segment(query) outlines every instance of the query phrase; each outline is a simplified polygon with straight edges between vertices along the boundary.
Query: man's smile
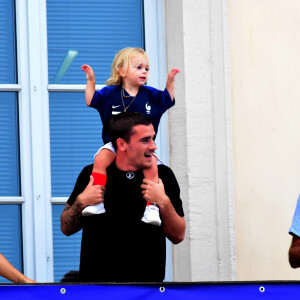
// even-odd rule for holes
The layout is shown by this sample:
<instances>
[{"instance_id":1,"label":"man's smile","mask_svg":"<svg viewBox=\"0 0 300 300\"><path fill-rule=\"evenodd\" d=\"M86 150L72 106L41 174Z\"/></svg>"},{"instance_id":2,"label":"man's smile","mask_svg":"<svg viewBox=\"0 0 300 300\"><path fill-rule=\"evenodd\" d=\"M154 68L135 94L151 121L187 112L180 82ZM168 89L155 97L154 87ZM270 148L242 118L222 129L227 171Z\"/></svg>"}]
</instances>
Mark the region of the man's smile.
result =
<instances>
[{"instance_id":1,"label":"man's smile","mask_svg":"<svg viewBox=\"0 0 300 300\"><path fill-rule=\"evenodd\" d=\"M150 153L144 155L147 160L150 161L152 160L152 157L153 153L148 154Z\"/></svg>"}]
</instances>

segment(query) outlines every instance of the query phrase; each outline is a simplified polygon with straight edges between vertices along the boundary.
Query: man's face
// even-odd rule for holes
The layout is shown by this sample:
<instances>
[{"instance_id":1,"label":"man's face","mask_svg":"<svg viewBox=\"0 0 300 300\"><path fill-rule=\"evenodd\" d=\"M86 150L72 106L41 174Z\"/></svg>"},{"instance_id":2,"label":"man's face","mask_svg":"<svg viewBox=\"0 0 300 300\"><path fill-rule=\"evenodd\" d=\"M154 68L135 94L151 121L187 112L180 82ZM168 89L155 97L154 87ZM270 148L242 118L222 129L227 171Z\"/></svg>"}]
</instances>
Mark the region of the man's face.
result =
<instances>
[{"instance_id":1,"label":"man's face","mask_svg":"<svg viewBox=\"0 0 300 300\"><path fill-rule=\"evenodd\" d=\"M126 151L128 162L128 164L133 171L143 168L147 168L151 167L154 152L157 148L154 141L155 136L155 132L152 125L144 126L146 125L138 125L133 127L134 133L131 137L129 143L125 143L127 148Z\"/></svg>"}]
</instances>

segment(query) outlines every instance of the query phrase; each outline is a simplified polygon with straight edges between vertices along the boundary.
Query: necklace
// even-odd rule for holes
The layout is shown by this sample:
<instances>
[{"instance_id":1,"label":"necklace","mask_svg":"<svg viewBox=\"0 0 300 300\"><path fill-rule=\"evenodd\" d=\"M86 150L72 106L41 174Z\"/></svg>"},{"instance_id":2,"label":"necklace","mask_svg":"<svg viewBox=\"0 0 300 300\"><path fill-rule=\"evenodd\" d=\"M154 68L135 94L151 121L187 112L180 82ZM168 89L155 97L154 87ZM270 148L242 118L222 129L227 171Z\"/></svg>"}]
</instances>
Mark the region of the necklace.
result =
<instances>
[{"instance_id":1,"label":"necklace","mask_svg":"<svg viewBox=\"0 0 300 300\"><path fill-rule=\"evenodd\" d=\"M128 105L126 108L124 103L123 96L124 98L128 98L131 96L126 96L124 93L124 88L122 87L121 93L122 105L123 103L124 112L126 112L129 107L134 101L138 93L136 94L132 100Z\"/></svg>"}]
</instances>

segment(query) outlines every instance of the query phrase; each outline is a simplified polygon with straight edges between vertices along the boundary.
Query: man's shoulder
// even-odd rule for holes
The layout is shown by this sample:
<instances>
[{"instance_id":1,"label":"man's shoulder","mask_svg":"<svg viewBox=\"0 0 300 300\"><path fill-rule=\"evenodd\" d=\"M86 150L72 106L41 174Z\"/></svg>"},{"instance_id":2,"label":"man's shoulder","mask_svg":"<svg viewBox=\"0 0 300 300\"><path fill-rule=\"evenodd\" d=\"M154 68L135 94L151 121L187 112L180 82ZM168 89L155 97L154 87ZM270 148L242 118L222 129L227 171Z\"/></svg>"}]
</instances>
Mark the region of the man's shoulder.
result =
<instances>
[{"instance_id":1,"label":"man's shoulder","mask_svg":"<svg viewBox=\"0 0 300 300\"><path fill-rule=\"evenodd\" d=\"M160 164L159 166L158 164L158 170L169 172L173 172L171 168L164 164Z\"/></svg>"},{"instance_id":2,"label":"man's shoulder","mask_svg":"<svg viewBox=\"0 0 300 300\"><path fill-rule=\"evenodd\" d=\"M91 165L87 165L82 169L82 173L83 172L89 171L93 169L93 164L89 164Z\"/></svg>"},{"instance_id":3,"label":"man's shoulder","mask_svg":"<svg viewBox=\"0 0 300 300\"><path fill-rule=\"evenodd\" d=\"M87 176L91 175L93 168L93 164L91 164L86 166L85 166L80 173L79 177L80 176Z\"/></svg>"},{"instance_id":4,"label":"man's shoulder","mask_svg":"<svg viewBox=\"0 0 300 300\"><path fill-rule=\"evenodd\" d=\"M89 182L93 167L93 164L89 165L88 165L83 168L77 178L76 183L74 187L73 191L69 198L67 202L70 205L72 205L76 199L76 198L86 187Z\"/></svg>"},{"instance_id":5,"label":"man's shoulder","mask_svg":"<svg viewBox=\"0 0 300 300\"><path fill-rule=\"evenodd\" d=\"M160 164L159 166L158 164L158 170L164 171L169 170L171 171L170 167L168 167L168 166L164 164Z\"/></svg>"},{"instance_id":6,"label":"man's shoulder","mask_svg":"<svg viewBox=\"0 0 300 300\"><path fill-rule=\"evenodd\" d=\"M107 168L107 173L108 171L112 172L112 171L117 169L116 164L115 166L115 161L111 163Z\"/></svg>"},{"instance_id":7,"label":"man's shoulder","mask_svg":"<svg viewBox=\"0 0 300 300\"><path fill-rule=\"evenodd\" d=\"M171 168L163 164L160 165L158 165L158 168L159 178L160 176L163 181L163 178L168 178L170 176L175 178L174 172L173 172Z\"/></svg>"}]
</instances>

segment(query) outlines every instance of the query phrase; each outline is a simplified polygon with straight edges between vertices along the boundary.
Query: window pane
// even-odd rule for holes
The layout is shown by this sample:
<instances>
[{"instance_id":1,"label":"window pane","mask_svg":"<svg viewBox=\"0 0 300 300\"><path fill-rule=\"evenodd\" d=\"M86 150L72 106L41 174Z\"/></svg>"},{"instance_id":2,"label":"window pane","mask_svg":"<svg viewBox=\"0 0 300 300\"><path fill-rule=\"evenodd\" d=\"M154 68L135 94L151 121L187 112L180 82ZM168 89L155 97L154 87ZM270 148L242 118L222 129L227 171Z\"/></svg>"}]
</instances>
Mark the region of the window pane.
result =
<instances>
[{"instance_id":1,"label":"window pane","mask_svg":"<svg viewBox=\"0 0 300 300\"><path fill-rule=\"evenodd\" d=\"M103 144L102 139L102 125L99 113L95 110L86 106L84 93L50 93L50 127L51 159L52 197L66 197L70 195L72 191L78 175L84 166L93 163L94 159L94 155Z\"/></svg>"},{"instance_id":2,"label":"window pane","mask_svg":"<svg viewBox=\"0 0 300 300\"><path fill-rule=\"evenodd\" d=\"M90 0L47 0L47 14L48 48L49 83L70 84L82 84L86 83L86 79L85 75L81 70L81 64L90 64L94 70L98 84L104 84L109 77L111 64L115 54L121 49L125 47L144 47L143 20L143 13L142 0L104 0L100 1Z\"/></svg>"},{"instance_id":3,"label":"window pane","mask_svg":"<svg viewBox=\"0 0 300 300\"><path fill-rule=\"evenodd\" d=\"M0 84L11 84L16 83L16 72L15 37L15 28L14 5L14 0L1 0L0 3L0 56Z\"/></svg>"},{"instance_id":4,"label":"window pane","mask_svg":"<svg viewBox=\"0 0 300 300\"><path fill-rule=\"evenodd\" d=\"M4 255L14 267L23 272L22 252L21 226L21 209L20 205L0 205L0 253ZM0 283L6 283L11 282L0 276Z\"/></svg>"},{"instance_id":5,"label":"window pane","mask_svg":"<svg viewBox=\"0 0 300 300\"><path fill-rule=\"evenodd\" d=\"M20 184L19 161L19 146L18 119L17 98L17 94L12 92L0 92L0 141L1 139L0 148L0 196L20 196Z\"/></svg>"},{"instance_id":6,"label":"window pane","mask_svg":"<svg viewBox=\"0 0 300 300\"><path fill-rule=\"evenodd\" d=\"M79 272L81 240L82 235L81 231L73 235L68 237L63 234L60 229L60 216L65 206L66 205L52 205L52 213L53 235L53 242L54 264L54 282L59 282L65 277L69 277L74 276L71 271ZM70 275L65 276L68 272Z\"/></svg>"}]
</instances>

